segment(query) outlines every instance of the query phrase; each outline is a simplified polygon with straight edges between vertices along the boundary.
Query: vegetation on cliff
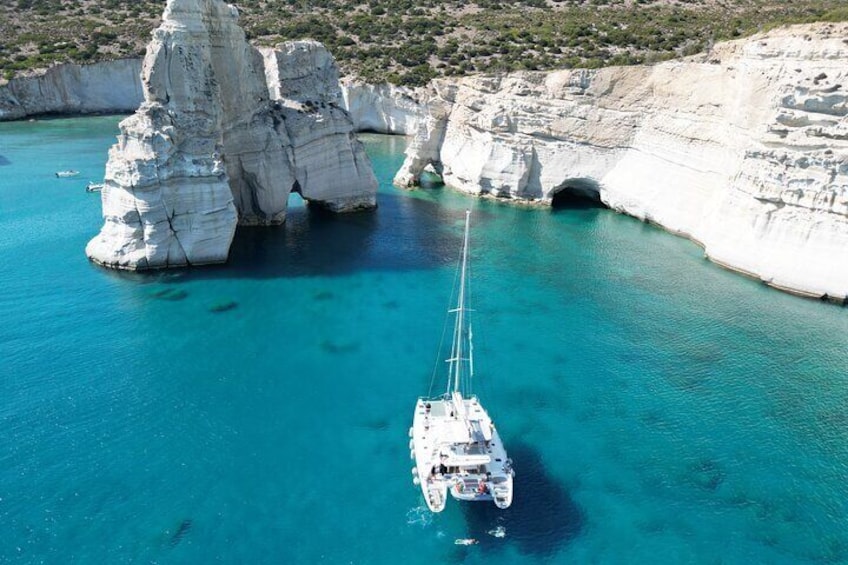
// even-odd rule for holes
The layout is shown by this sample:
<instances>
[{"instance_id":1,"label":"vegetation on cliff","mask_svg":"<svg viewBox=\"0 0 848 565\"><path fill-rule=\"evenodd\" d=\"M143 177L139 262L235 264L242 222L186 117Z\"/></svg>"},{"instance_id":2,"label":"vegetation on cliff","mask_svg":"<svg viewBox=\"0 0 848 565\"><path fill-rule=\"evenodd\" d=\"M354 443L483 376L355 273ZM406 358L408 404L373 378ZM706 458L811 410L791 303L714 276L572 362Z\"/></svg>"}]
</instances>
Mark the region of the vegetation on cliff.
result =
<instances>
[{"instance_id":1,"label":"vegetation on cliff","mask_svg":"<svg viewBox=\"0 0 848 565\"><path fill-rule=\"evenodd\" d=\"M355 73L369 81L419 85L436 76L460 75L478 71L588 67L649 62L706 51L713 42L739 37L785 23L848 20L848 6L841 0L576 0L239 0L241 23L255 45L272 45L283 40L309 38L325 43L337 59L344 73ZM142 54L151 32L157 25L166 0L9 0L0 7L0 72L4 78L59 62L87 62Z\"/></svg>"}]
</instances>

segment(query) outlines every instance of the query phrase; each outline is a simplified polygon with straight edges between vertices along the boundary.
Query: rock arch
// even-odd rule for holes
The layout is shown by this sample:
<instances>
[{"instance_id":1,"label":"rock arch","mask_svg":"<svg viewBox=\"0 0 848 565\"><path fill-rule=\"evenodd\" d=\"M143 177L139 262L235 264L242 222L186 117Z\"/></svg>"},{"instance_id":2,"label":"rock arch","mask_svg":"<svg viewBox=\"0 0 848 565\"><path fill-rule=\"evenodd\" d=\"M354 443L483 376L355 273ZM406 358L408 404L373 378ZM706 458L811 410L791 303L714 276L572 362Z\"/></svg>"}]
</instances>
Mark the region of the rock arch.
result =
<instances>
[{"instance_id":1,"label":"rock arch","mask_svg":"<svg viewBox=\"0 0 848 565\"><path fill-rule=\"evenodd\" d=\"M416 181L418 186L425 188L428 188L440 186L444 184L443 173L443 168L440 162L431 161L418 173Z\"/></svg>"}]
</instances>

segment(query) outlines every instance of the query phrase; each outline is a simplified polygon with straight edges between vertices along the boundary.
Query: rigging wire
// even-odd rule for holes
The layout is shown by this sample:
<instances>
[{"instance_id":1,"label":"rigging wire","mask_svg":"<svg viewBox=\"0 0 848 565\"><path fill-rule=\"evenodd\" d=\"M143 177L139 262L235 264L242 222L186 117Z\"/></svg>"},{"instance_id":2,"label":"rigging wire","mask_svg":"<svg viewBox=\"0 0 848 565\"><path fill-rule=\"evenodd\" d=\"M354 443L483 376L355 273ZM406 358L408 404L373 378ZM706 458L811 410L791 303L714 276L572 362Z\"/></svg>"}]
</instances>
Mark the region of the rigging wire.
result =
<instances>
[{"instance_id":1,"label":"rigging wire","mask_svg":"<svg viewBox=\"0 0 848 565\"><path fill-rule=\"evenodd\" d=\"M470 348L464 353L468 357L463 357L459 351L454 351L457 336L455 332L452 339L451 358L456 357L453 367L449 364L448 376L444 396L450 397L453 379L457 370L460 375L460 390L464 396L470 396L473 391L473 352L471 320L469 314L470 310L466 306L471 300L471 262L468 256L465 257L465 267L466 271L465 282L465 289L460 289L460 277L463 266L463 254L461 254L457 261L451 293L431 378L428 394L428 398L432 398L432 393L439 367L445 346L445 340L451 313L458 317L460 313L452 306L457 302L459 293L465 292L465 300L462 305L464 320L463 327L458 328L459 339L466 338ZM466 363L468 370L462 371L460 365ZM468 211L469 215L474 206L473 202ZM469 240L468 249L470 256L470 242ZM463 230L463 240L466 235Z\"/></svg>"},{"instance_id":2,"label":"rigging wire","mask_svg":"<svg viewBox=\"0 0 848 565\"><path fill-rule=\"evenodd\" d=\"M465 373L463 389L464 396L470 396L473 392L473 344L472 340L473 336L472 329L471 309L466 308L466 313L468 345L467 357L468 369ZM466 304L472 304L471 282L472 278L472 263L470 255L471 247L469 240L469 256L467 260L466 271Z\"/></svg>"},{"instance_id":3,"label":"rigging wire","mask_svg":"<svg viewBox=\"0 0 848 565\"><path fill-rule=\"evenodd\" d=\"M450 311L454 302L456 294L458 291L458 280L460 276L462 259L460 257L457 261L451 293L448 300L448 306L445 310L445 314L442 334L437 349L427 397L432 398L433 389L439 368L444 361L442 358L446 335L451 315ZM448 394L450 387L450 379L448 379L446 394Z\"/></svg>"},{"instance_id":4,"label":"rigging wire","mask_svg":"<svg viewBox=\"0 0 848 565\"><path fill-rule=\"evenodd\" d=\"M466 373L466 383L465 388L466 394L470 397L473 393L474 387L473 379L474 375L473 354L473 335L472 322L474 309L467 309L467 320L468 342L469 346L468 355L468 370ZM469 241L468 245L469 251L466 268L466 304L474 304L473 287L471 283L474 266L474 261L471 260L471 250L474 249L471 245L471 231L469 228ZM468 209L469 214L473 215L477 202L473 199Z\"/></svg>"}]
</instances>

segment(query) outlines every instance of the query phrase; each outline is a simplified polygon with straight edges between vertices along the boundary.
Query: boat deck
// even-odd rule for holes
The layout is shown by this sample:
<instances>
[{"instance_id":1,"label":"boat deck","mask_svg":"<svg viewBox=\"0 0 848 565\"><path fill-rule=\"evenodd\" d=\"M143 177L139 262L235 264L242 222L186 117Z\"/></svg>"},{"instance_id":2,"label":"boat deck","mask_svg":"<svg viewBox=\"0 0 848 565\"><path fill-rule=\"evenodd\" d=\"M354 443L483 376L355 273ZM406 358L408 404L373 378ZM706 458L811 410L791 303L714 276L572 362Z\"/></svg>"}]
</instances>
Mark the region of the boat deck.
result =
<instances>
[{"instance_id":1,"label":"boat deck","mask_svg":"<svg viewBox=\"0 0 848 565\"><path fill-rule=\"evenodd\" d=\"M508 458L494 424L476 397L463 400L460 410L452 399L425 400L421 398L416 405L410 445L416 464L417 474L426 497L431 495L430 490L444 491L447 487L453 497L463 500L494 500L501 507L508 506L511 501L512 481L512 472Z\"/></svg>"}]
</instances>

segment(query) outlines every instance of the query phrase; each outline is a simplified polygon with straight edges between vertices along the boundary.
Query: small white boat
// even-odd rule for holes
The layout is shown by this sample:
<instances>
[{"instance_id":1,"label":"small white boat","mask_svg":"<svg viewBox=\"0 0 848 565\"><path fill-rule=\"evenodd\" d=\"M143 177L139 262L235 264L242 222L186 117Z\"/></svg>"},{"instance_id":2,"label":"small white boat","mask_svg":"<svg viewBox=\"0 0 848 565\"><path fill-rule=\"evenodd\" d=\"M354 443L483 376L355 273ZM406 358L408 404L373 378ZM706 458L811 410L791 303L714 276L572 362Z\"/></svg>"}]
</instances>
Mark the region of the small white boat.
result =
<instances>
[{"instance_id":1,"label":"small white boat","mask_svg":"<svg viewBox=\"0 0 848 565\"><path fill-rule=\"evenodd\" d=\"M103 183L99 183L89 182L87 186L86 187L86 192L99 192L104 188L104 184Z\"/></svg>"},{"instance_id":2,"label":"small white boat","mask_svg":"<svg viewBox=\"0 0 848 565\"><path fill-rule=\"evenodd\" d=\"M59 178L67 178L74 177L80 174L79 171L73 170L62 170L64 171L59 171L55 173L55 176Z\"/></svg>"},{"instance_id":3,"label":"small white boat","mask_svg":"<svg viewBox=\"0 0 848 565\"><path fill-rule=\"evenodd\" d=\"M479 543L477 539L471 538L459 538L454 541L455 546L456 545L462 545L466 546L478 544Z\"/></svg>"},{"instance_id":4,"label":"small white boat","mask_svg":"<svg viewBox=\"0 0 848 565\"><path fill-rule=\"evenodd\" d=\"M466 218L457 306L449 311L456 316L450 356L448 360L448 380L445 393L435 398L419 398L415 406L413 424L409 431L410 455L416 466L412 469L413 483L420 486L427 505L432 512L441 512L445 507L448 492L454 499L466 501L491 501L500 509L507 509L513 501L513 468L497 429L479 399L470 393L474 367L471 326L468 320L469 309L465 305L470 213L466 211Z\"/></svg>"}]
</instances>

